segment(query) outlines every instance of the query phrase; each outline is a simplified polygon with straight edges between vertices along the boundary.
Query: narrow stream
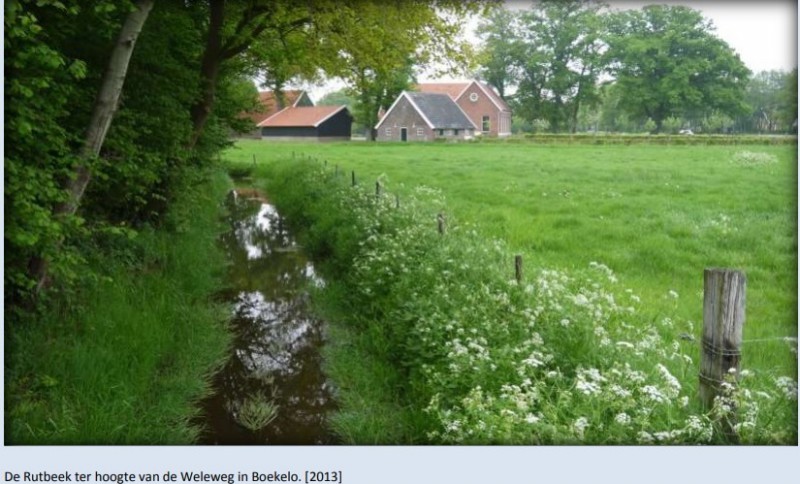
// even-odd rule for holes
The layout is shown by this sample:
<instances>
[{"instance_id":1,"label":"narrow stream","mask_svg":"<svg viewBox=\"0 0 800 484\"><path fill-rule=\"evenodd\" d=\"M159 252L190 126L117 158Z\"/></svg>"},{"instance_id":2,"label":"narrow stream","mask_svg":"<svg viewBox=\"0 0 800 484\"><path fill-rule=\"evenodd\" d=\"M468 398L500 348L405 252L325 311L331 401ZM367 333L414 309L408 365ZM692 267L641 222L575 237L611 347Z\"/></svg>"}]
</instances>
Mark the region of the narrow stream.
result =
<instances>
[{"instance_id":1,"label":"narrow stream","mask_svg":"<svg viewBox=\"0 0 800 484\"><path fill-rule=\"evenodd\" d=\"M231 230L223 236L221 241L231 261L228 277L229 288L223 296L234 305L233 329L236 335L232 354L227 364L214 378L215 393L202 403L204 432L200 444L336 444L334 436L326 427L327 414L335 407L331 385L322 371L320 350L324 342L323 323L312 316L308 306L307 288L312 284L322 284L313 267L292 238L278 213L262 194L250 189L236 189L228 199Z\"/></svg>"}]
</instances>

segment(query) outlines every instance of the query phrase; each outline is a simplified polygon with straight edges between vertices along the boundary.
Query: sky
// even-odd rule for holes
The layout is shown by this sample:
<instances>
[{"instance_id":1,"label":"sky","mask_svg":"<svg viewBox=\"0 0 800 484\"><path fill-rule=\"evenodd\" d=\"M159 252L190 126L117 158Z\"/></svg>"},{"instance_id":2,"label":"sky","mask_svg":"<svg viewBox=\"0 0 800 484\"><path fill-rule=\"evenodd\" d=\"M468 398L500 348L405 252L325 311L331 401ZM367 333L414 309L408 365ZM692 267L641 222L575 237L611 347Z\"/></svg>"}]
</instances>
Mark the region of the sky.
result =
<instances>
[{"instance_id":1,"label":"sky","mask_svg":"<svg viewBox=\"0 0 800 484\"><path fill-rule=\"evenodd\" d=\"M656 1L622 0L606 0L612 9L640 8L645 5L654 4L684 5L702 12L704 16L712 21L716 28L716 35L725 41L737 52L744 63L754 72L765 70L778 70L789 71L797 66L797 2L790 0L750 0L746 1L720 0L678 0ZM320 86L299 86L308 90L315 103L326 93L343 87L342 82L330 81ZM478 43L473 31L479 20L477 16L467 23L465 29L466 38ZM507 6L517 9L525 9L532 5L531 1L506 1ZM448 78L435 79L423 74L419 76L419 81L448 81L454 79Z\"/></svg>"}]
</instances>

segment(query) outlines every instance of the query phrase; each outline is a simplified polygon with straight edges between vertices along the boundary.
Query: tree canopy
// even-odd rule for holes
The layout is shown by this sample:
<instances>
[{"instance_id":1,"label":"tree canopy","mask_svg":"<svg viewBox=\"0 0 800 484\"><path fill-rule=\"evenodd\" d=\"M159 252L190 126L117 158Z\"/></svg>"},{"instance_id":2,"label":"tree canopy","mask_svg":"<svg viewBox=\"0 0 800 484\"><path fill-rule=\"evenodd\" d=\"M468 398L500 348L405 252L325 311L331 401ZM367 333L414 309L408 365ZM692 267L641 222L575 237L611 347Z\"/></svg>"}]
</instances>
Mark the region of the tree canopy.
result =
<instances>
[{"instance_id":1,"label":"tree canopy","mask_svg":"<svg viewBox=\"0 0 800 484\"><path fill-rule=\"evenodd\" d=\"M725 42L714 35L713 25L696 10L681 6L651 5L638 10L629 10L609 15L607 40L608 48L607 56L611 71L620 87L622 105L634 116L645 116L654 121L656 132L660 131L666 118L673 116L691 116L716 111L733 116L745 111L743 93L750 72L738 56Z\"/></svg>"},{"instance_id":2,"label":"tree canopy","mask_svg":"<svg viewBox=\"0 0 800 484\"><path fill-rule=\"evenodd\" d=\"M31 261L47 259L57 288L66 290L83 276L81 261L93 250L120 246L145 225L158 225L175 194L199 178L229 143L230 132L249 128L239 114L255 106L256 92L251 79L260 74L269 86L278 89L293 79L344 78L357 101L356 110L366 125L372 125L379 106L413 79L414 71L449 58L464 66L468 52L455 40L467 12L477 11L480 1L399 2L315 0L307 2L276 0L155 2L120 79L125 83L108 107L112 117L98 153L81 151L116 40L129 14L151 0L10 0L5 3L5 192L5 289L8 300L28 297L36 282ZM59 209L69 198L69 188L85 168L78 197L74 213Z\"/></svg>"},{"instance_id":3,"label":"tree canopy","mask_svg":"<svg viewBox=\"0 0 800 484\"><path fill-rule=\"evenodd\" d=\"M593 127L604 124L612 129L633 129L647 125L655 132L674 130L686 123L713 131L729 128L749 112L744 95L750 73L730 46L716 36L713 24L698 11L684 6L651 5L641 8L612 11L603 2L579 0L543 0L524 10L513 10L498 6L486 15L477 30L483 41L480 51L478 74L512 102L516 116L525 120L529 125L556 131L575 131L581 124L585 129L589 118ZM602 111L590 116L592 110Z\"/></svg>"}]
</instances>

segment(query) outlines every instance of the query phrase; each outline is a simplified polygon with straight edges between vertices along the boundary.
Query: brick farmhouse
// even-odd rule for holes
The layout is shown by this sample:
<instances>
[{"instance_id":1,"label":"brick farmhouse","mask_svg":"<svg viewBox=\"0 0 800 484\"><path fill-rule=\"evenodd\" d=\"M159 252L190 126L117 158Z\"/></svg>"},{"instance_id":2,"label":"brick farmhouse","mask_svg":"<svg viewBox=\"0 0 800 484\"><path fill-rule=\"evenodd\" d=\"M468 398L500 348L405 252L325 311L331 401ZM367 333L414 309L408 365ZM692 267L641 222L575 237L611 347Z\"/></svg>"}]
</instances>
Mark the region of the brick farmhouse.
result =
<instances>
[{"instance_id":1,"label":"brick farmhouse","mask_svg":"<svg viewBox=\"0 0 800 484\"><path fill-rule=\"evenodd\" d=\"M462 140L474 137L476 128L474 124L464 112L447 94L405 91L400 94L375 127L377 141L429 141L438 139L453 140Z\"/></svg>"},{"instance_id":2,"label":"brick farmhouse","mask_svg":"<svg viewBox=\"0 0 800 484\"><path fill-rule=\"evenodd\" d=\"M500 97L492 87L485 83L475 80L467 82L445 83L423 83L415 86L415 91L447 94L467 115L478 129L477 134L495 137L503 137L511 134L511 110L507 103Z\"/></svg>"}]
</instances>

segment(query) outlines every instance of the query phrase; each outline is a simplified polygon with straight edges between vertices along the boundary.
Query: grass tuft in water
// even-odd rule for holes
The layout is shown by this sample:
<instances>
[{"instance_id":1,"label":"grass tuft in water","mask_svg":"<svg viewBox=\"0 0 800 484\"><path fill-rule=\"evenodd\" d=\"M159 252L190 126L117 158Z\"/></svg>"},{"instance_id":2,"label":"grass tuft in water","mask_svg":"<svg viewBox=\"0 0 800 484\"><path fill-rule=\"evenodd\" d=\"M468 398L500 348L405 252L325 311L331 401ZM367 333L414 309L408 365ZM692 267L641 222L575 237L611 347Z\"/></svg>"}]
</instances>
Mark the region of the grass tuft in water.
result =
<instances>
[{"instance_id":1,"label":"grass tuft in water","mask_svg":"<svg viewBox=\"0 0 800 484\"><path fill-rule=\"evenodd\" d=\"M261 393L247 397L238 409L232 409L238 423L249 430L255 432L264 428L278 417L279 406L272 401L266 394Z\"/></svg>"}]
</instances>

